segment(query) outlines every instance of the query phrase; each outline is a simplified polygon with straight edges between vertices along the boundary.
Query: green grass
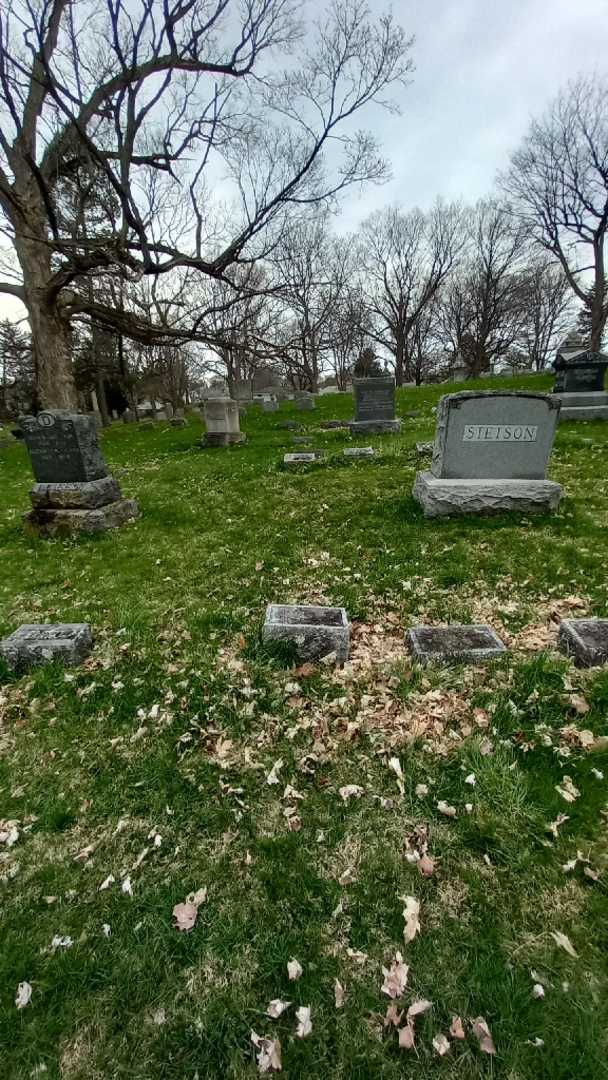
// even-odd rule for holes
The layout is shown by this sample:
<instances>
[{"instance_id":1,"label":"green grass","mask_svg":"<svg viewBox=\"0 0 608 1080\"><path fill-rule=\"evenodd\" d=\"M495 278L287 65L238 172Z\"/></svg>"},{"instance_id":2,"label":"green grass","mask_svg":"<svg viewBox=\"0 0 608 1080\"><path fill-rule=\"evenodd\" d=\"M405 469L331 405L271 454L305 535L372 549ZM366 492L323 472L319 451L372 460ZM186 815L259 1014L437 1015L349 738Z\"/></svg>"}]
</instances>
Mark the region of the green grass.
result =
<instances>
[{"instance_id":1,"label":"green grass","mask_svg":"<svg viewBox=\"0 0 608 1080\"><path fill-rule=\"evenodd\" d=\"M434 407L445 386L398 392L399 410L421 409L399 435L365 439L381 452L375 459L346 462L340 451L352 442L347 431L313 432L320 420L350 416L351 398L321 397L315 413L249 411L241 422L249 441L228 450L199 450L200 421L192 414L185 429L115 425L103 435L104 454L127 494L140 500L140 521L106 536L51 542L26 539L20 524L32 478L23 446L0 450L0 636L29 621L88 621L97 641L90 662L68 673L52 664L20 679L0 671L0 820L17 822L19 841L0 845L0 1075L9 1078L221 1080L258 1075L249 1032L282 1039L283 1075L304 1080L501 1077L510 1080L596 1080L606 1076L608 901L607 787L608 753L581 747L577 731L607 734L608 674L600 670L580 672L555 651L555 621L564 614L607 616L608 425L560 425L550 471L567 492L559 515L426 522L410 495L418 463L414 444L434 436ZM342 672L323 666L299 674L288 651L266 651L259 640L264 608L269 601L344 604L354 622L353 662ZM513 646L507 658L485 668L412 669L403 646L403 630L419 621L489 621ZM379 988L397 949L411 967L402 1006L427 997L434 1007L416 1021L416 1051L398 1050L396 1030L382 1026L389 1000ZM281 466L293 436L277 425L296 418L327 461L292 473ZM408 836L426 823L436 871L426 879L405 856ZM172 927L172 906L203 885L209 892L191 934ZM402 912L406 894L420 900L421 933L405 945ZM460 1015L468 1036L439 1058L431 1043ZM485 1016L497 1047L495 1058L481 1053L468 1021ZM312 1006L313 1035L295 1038L295 1007ZM580 850L600 879L561 869ZM547 376L504 381L509 388L549 388ZM581 797L567 804L555 788L569 774ZM22 980L33 986L31 1004L17 1011L13 1000ZM264 1015L271 998L294 1002L277 1021ZM295 956L305 968L301 980L289 984L285 964ZM568 934L578 957L558 948L550 932ZM338 788L357 783L366 793L343 803ZM403 795L387 762L396 755L404 771ZM336 977L347 991L343 1010L333 1006ZM284 761L278 786L265 781L278 758ZM302 822L293 832L283 809L292 804ZM563 813L569 815L554 839L546 826ZM73 947L50 949L54 935L71 936ZM295 803L281 798L288 783L305 797ZM440 799L457 808L455 820L436 809ZM531 996L535 980L545 985L544 1000ZM576 712L577 697L590 705L584 716ZM134 895L120 891L128 873ZM338 884L348 868L354 881Z\"/></svg>"}]
</instances>

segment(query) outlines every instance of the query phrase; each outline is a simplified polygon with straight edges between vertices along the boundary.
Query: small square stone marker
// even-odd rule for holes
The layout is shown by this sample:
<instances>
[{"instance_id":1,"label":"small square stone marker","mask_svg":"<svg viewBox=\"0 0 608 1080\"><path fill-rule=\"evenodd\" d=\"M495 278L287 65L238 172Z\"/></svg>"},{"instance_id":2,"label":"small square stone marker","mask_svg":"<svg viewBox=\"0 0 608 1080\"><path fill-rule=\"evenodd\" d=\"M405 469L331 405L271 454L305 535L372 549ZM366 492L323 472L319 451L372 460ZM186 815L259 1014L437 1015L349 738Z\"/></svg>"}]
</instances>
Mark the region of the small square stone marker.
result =
<instances>
[{"instance_id":1,"label":"small square stone marker","mask_svg":"<svg viewBox=\"0 0 608 1080\"><path fill-rule=\"evenodd\" d=\"M88 656L92 648L93 640L89 624L24 624L11 635L0 642L0 654L13 671L24 671L51 661L58 660L67 666L78 665Z\"/></svg>"},{"instance_id":2,"label":"small square stone marker","mask_svg":"<svg viewBox=\"0 0 608 1080\"><path fill-rule=\"evenodd\" d=\"M444 627L422 626L411 628L406 632L406 642L415 659L422 665L430 663L453 663L464 662L477 663L495 658L506 652L506 647L489 625L481 624L455 624Z\"/></svg>"},{"instance_id":3,"label":"small square stone marker","mask_svg":"<svg viewBox=\"0 0 608 1080\"><path fill-rule=\"evenodd\" d=\"M577 666L588 667L598 666L608 663L608 619L589 618L561 620L558 635L558 643L561 651L572 656Z\"/></svg>"},{"instance_id":4,"label":"small square stone marker","mask_svg":"<svg viewBox=\"0 0 608 1080\"><path fill-rule=\"evenodd\" d=\"M303 660L317 660L335 652L337 660L342 663L348 660L350 631L346 609L308 605L288 605L270 604L267 608L262 634L263 641L281 640L293 642L296 646L298 657Z\"/></svg>"}]
</instances>

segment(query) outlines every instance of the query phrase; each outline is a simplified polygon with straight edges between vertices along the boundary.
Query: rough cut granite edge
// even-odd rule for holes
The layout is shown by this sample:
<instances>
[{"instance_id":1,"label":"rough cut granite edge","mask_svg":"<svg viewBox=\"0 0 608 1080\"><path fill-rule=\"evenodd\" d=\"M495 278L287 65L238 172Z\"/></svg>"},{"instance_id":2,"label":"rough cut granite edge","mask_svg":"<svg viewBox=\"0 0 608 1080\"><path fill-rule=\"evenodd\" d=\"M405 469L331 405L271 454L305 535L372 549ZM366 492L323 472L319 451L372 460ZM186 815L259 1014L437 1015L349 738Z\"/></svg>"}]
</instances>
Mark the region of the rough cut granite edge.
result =
<instances>
[{"instance_id":1,"label":"rough cut granite edge","mask_svg":"<svg viewBox=\"0 0 608 1080\"><path fill-rule=\"evenodd\" d=\"M570 420L576 420L585 422L596 421L608 421L608 406L595 406L562 406L559 416L559 423Z\"/></svg>"},{"instance_id":2,"label":"rough cut granite edge","mask_svg":"<svg viewBox=\"0 0 608 1080\"><path fill-rule=\"evenodd\" d=\"M402 423L400 419L393 419L360 421L354 420L349 422L348 426L352 434L367 434L391 432L398 433L402 430Z\"/></svg>"},{"instance_id":3,"label":"rough cut granite edge","mask_svg":"<svg viewBox=\"0 0 608 1080\"><path fill-rule=\"evenodd\" d=\"M432 663L452 663L467 662L471 663L488 661L504 655L508 650L491 626L484 624L452 624L447 628L452 630L464 627L470 630L482 630L488 633L494 640L494 645L486 648L464 648L448 653L431 652L423 647L418 640L417 634L419 630L428 628L419 626L410 628L406 631L405 640L415 660L423 666Z\"/></svg>"},{"instance_id":4,"label":"rough cut granite edge","mask_svg":"<svg viewBox=\"0 0 608 1080\"><path fill-rule=\"evenodd\" d=\"M109 475L96 480L81 482L47 483L36 483L30 492L30 499L34 508L55 509L94 509L121 499L121 491L117 480L113 476Z\"/></svg>"},{"instance_id":5,"label":"rough cut granite edge","mask_svg":"<svg viewBox=\"0 0 608 1080\"><path fill-rule=\"evenodd\" d=\"M412 494L414 498L422 507L426 518L473 514L488 515L505 512L532 513L555 512L558 508L564 491L559 484L548 480L526 480L492 479L487 480L441 479L426 471L417 473Z\"/></svg>"},{"instance_id":6,"label":"rough cut granite edge","mask_svg":"<svg viewBox=\"0 0 608 1080\"><path fill-rule=\"evenodd\" d=\"M447 436L448 417L452 407L457 408L465 401L475 398L493 398L500 396L540 399L546 401L551 409L557 411L556 426L559 419L561 404L553 394L544 394L525 391L463 391L441 397L437 406L435 439L431 467L431 473L438 478L441 469Z\"/></svg>"},{"instance_id":7,"label":"rough cut granite edge","mask_svg":"<svg viewBox=\"0 0 608 1080\"><path fill-rule=\"evenodd\" d=\"M119 527L135 520L141 515L137 501L133 499L121 499L94 509L35 509L24 516L24 530L29 535L44 538L51 538L74 535L82 533L96 533Z\"/></svg>"},{"instance_id":8,"label":"rough cut granite edge","mask_svg":"<svg viewBox=\"0 0 608 1080\"><path fill-rule=\"evenodd\" d=\"M54 654L41 643L37 644L20 641L17 636L20 630L47 626L49 624L24 624L14 633L0 642L0 654L13 672L25 671L56 659L66 666L76 666L83 662L92 650L94 641L89 624L82 624L55 624L59 626L66 626L79 631L78 636L68 641L60 650L55 645Z\"/></svg>"},{"instance_id":9,"label":"rough cut granite edge","mask_svg":"<svg viewBox=\"0 0 608 1080\"><path fill-rule=\"evenodd\" d=\"M608 662L608 656L601 651L588 645L580 635L578 628L580 624L597 623L605 623L608 627L608 620L593 618L586 619L561 619L558 634L558 648L573 659L577 667L589 667L602 666Z\"/></svg>"}]
</instances>

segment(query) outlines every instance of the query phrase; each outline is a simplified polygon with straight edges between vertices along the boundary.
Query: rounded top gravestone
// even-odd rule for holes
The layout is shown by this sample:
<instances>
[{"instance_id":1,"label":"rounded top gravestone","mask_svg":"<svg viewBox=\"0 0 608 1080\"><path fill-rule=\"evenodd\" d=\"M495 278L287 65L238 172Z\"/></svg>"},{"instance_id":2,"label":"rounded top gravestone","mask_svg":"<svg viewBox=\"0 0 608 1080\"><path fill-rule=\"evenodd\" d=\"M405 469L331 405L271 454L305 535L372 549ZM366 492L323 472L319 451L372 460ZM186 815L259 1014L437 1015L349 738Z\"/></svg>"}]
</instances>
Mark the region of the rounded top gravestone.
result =
<instances>
[{"instance_id":1,"label":"rounded top gravestone","mask_svg":"<svg viewBox=\"0 0 608 1080\"><path fill-rule=\"evenodd\" d=\"M505 392L475 392L471 391L444 396L438 404L436 433L431 470L434 477L445 479L544 479L552 447L561 404L554 396L517 391Z\"/></svg>"}]
</instances>

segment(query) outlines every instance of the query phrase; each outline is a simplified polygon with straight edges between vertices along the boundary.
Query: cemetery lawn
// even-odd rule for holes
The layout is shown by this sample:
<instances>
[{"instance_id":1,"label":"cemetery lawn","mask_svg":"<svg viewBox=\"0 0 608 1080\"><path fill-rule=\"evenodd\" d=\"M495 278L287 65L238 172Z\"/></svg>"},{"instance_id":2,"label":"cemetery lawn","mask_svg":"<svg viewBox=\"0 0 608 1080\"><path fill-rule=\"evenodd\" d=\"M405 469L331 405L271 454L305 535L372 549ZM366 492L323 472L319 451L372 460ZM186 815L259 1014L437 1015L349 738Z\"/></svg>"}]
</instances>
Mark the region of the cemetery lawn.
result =
<instances>
[{"instance_id":1,"label":"cemetery lawn","mask_svg":"<svg viewBox=\"0 0 608 1080\"><path fill-rule=\"evenodd\" d=\"M126 495L138 498L144 515L133 525L100 537L49 542L26 539L20 526L32 480L23 445L0 451L0 637L26 622L91 622L97 646L85 666L68 672L51 665L19 678L0 671L0 1072L3 1078L173 1080L248 1078L259 1075L250 1033L281 1041L283 1074L291 1080L500 1077L506 1080L597 1080L607 1076L608 988L608 670L578 671L554 649L560 616L608 615L608 424L560 425L550 473L568 493L557 516L425 521L410 494L417 466L415 443L434 437L433 407L445 386L398 391L398 413L420 409L398 435L356 440L380 451L374 460L347 461L340 452L352 442L346 429L314 434L311 445L329 452L325 463L286 472L281 463L293 435L277 425L287 417L312 430L320 420L352 415L351 397L321 397L315 413L250 411L241 421L249 442L227 450L199 450L201 423L193 413L185 429L115 425L103 435L103 450ZM344 668L294 664L288 653L264 651L259 640L264 611L270 601L344 605L353 621L352 662ZM485 667L417 670L402 645L407 626L448 621L489 622L512 648L509 656ZM396 1026L383 1024L388 1006L403 1010L422 998L433 1006L415 1019L415 1048L399 1049ZM394 1001L382 992L384 974L399 952L410 969L406 991ZM194 927L187 933L173 927L172 908L203 888ZM485 385L548 390L549 377L529 377ZM420 931L405 942L403 909L413 911L418 900ZM311 1007L312 1033L296 1037L296 1008ZM276 1020L265 1014L273 998L292 1003ZM497 1052L476 1032L470 1023L483 1017ZM15 1008L18 984L31 985L30 1004ZM296 958L302 977L289 982L286 963ZM454 1016L462 1018L464 1040L449 1034ZM451 1043L442 1057L432 1043L441 1034ZM336 979L344 990L344 1006L335 1008Z\"/></svg>"}]
</instances>

